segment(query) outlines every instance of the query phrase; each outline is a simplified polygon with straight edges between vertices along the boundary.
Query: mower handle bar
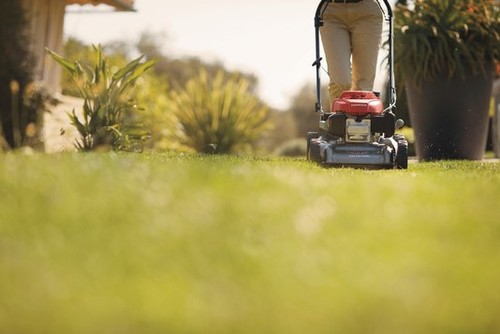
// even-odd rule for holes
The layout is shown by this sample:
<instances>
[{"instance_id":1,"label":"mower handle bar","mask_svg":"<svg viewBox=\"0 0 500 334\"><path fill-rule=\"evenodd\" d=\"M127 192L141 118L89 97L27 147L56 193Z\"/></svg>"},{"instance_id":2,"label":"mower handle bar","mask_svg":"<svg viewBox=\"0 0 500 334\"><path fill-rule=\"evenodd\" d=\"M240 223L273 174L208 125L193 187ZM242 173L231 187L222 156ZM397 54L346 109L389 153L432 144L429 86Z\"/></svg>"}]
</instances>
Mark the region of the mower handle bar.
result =
<instances>
[{"instance_id":1,"label":"mower handle bar","mask_svg":"<svg viewBox=\"0 0 500 334\"><path fill-rule=\"evenodd\" d=\"M327 7L333 0L321 0L317 8L314 19L315 25L315 34L316 58L312 66L316 67L316 102L315 111L323 114L322 101L320 71L321 73L321 62L322 60L320 46L320 27L323 26L323 15ZM389 106L383 112L390 111L395 107L397 98L395 85L394 64L394 35L393 31L394 27L394 15L390 3L386 0L382 0L386 9L385 13L379 0L376 1L382 12L387 15L387 20L389 23L389 53L388 57L389 71L389 82L390 86L389 91Z\"/></svg>"}]
</instances>

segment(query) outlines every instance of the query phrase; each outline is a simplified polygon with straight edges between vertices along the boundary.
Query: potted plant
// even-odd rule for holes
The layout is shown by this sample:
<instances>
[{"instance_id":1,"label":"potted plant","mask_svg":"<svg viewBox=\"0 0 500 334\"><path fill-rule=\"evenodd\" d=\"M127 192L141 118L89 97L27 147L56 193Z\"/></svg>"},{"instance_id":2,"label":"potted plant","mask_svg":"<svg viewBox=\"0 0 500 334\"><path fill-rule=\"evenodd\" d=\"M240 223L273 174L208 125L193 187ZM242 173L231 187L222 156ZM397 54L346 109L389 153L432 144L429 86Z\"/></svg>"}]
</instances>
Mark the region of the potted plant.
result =
<instances>
[{"instance_id":1,"label":"potted plant","mask_svg":"<svg viewBox=\"0 0 500 334\"><path fill-rule=\"evenodd\" d=\"M410 116L415 135L416 152L419 160L458 159L482 159L487 139L488 111L494 72L494 62L500 58L500 23L499 8L490 0L415 0L412 7L398 5L395 17L395 70L399 80L404 83L407 94Z\"/></svg>"}]
</instances>

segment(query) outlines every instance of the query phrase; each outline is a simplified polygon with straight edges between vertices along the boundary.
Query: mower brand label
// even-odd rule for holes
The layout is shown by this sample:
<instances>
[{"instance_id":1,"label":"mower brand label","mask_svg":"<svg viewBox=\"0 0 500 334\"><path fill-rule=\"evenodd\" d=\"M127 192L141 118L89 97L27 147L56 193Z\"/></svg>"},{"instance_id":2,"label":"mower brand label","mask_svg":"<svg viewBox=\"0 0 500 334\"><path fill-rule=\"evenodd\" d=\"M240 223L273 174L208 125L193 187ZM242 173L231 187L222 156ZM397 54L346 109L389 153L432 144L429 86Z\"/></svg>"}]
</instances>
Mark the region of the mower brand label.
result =
<instances>
[{"instance_id":1,"label":"mower brand label","mask_svg":"<svg viewBox=\"0 0 500 334\"><path fill-rule=\"evenodd\" d=\"M352 154L348 156L350 157L348 158L355 158L359 159L364 158L370 158L371 156L367 154Z\"/></svg>"}]
</instances>

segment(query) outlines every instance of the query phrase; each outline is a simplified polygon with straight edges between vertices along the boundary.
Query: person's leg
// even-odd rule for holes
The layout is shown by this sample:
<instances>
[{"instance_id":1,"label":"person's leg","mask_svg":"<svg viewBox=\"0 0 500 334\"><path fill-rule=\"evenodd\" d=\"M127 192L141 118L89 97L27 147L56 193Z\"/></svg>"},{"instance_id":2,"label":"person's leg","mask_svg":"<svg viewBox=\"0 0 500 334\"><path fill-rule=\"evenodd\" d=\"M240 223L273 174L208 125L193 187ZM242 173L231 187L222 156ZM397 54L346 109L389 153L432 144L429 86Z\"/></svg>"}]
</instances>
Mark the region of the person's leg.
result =
<instances>
[{"instance_id":1,"label":"person's leg","mask_svg":"<svg viewBox=\"0 0 500 334\"><path fill-rule=\"evenodd\" d=\"M335 99L343 90L350 89L352 84L351 75L351 46L350 35L345 25L345 19L347 14L345 5L332 3L328 7L324 15L324 24L320 30L322 43L325 55L330 78L329 93L331 100Z\"/></svg>"},{"instance_id":2,"label":"person's leg","mask_svg":"<svg viewBox=\"0 0 500 334\"><path fill-rule=\"evenodd\" d=\"M352 73L353 89L360 90L372 90L374 83L377 67L377 61L380 48L381 38L383 26L383 15L377 3L373 0L365 0L352 6L350 14L350 25L352 29Z\"/></svg>"}]
</instances>

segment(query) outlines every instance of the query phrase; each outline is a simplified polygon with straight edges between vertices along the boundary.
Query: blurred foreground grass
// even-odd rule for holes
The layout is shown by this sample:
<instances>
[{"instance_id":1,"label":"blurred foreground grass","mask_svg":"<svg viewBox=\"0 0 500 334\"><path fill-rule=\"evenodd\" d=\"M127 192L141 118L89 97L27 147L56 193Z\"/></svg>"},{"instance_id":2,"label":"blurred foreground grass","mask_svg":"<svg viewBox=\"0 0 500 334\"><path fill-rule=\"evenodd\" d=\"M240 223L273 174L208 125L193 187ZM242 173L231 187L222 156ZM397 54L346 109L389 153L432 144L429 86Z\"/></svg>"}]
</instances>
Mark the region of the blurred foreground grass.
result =
<instances>
[{"instance_id":1,"label":"blurred foreground grass","mask_svg":"<svg viewBox=\"0 0 500 334\"><path fill-rule=\"evenodd\" d=\"M500 333L500 163L462 162L417 163L408 170L375 171L324 169L300 160L114 154L20 155L0 154L0 333L404 333Z\"/></svg>"}]
</instances>

